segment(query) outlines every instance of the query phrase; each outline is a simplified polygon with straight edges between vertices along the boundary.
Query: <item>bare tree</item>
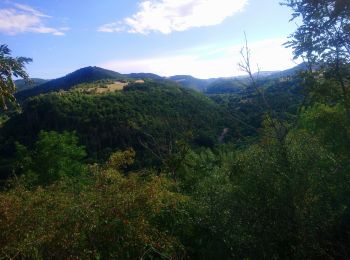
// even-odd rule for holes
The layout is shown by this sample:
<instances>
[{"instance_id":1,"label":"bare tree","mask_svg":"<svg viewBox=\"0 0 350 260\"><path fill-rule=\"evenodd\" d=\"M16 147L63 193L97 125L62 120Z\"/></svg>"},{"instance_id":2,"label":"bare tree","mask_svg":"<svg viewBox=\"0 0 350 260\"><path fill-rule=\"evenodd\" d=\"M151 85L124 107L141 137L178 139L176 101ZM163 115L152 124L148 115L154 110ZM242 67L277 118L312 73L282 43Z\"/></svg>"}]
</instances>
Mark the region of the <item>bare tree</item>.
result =
<instances>
[{"instance_id":1,"label":"bare tree","mask_svg":"<svg viewBox=\"0 0 350 260\"><path fill-rule=\"evenodd\" d=\"M238 65L240 69L248 75L250 83L250 85L262 100L263 105L262 103L261 107L263 111L266 111L266 118L268 125L274 129L275 135L279 142L283 142L285 138L288 131L287 127L283 121L279 119L276 112L273 109L266 98L265 94L265 90L259 84L260 67L257 64L257 72L258 73L254 74L251 62L251 52L249 48L246 33L244 33L245 40L245 44L242 48L240 52L242 60Z\"/></svg>"}]
</instances>

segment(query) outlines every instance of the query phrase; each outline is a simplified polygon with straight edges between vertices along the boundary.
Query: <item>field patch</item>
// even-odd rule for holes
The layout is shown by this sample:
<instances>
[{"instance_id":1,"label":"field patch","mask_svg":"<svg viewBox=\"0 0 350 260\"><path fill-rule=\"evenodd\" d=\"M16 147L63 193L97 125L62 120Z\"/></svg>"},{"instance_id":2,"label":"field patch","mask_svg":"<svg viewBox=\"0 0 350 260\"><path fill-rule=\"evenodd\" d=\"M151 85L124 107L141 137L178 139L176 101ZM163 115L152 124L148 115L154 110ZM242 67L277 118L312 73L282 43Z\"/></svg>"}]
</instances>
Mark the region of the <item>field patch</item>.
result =
<instances>
[{"instance_id":1,"label":"field patch","mask_svg":"<svg viewBox=\"0 0 350 260\"><path fill-rule=\"evenodd\" d=\"M88 90L89 92L93 92L97 94L100 94L112 92L123 90L123 89L128 83L117 81L110 84L108 84L102 87L89 88Z\"/></svg>"}]
</instances>

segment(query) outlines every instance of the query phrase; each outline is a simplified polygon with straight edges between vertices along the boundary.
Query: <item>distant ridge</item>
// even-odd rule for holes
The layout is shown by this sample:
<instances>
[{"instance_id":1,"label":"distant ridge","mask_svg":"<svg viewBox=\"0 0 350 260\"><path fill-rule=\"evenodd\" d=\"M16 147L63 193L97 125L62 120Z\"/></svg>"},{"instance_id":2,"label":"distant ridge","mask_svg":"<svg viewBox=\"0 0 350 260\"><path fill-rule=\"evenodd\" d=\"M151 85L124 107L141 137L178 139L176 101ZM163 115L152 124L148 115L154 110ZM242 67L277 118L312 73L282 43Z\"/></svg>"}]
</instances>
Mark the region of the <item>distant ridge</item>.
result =
<instances>
[{"instance_id":1,"label":"distant ridge","mask_svg":"<svg viewBox=\"0 0 350 260\"><path fill-rule=\"evenodd\" d=\"M282 71L277 72L274 74L272 74L276 77L289 77L294 75L298 73L299 72L308 70L308 67L306 63L302 63L292 68Z\"/></svg>"},{"instance_id":2,"label":"distant ridge","mask_svg":"<svg viewBox=\"0 0 350 260\"><path fill-rule=\"evenodd\" d=\"M208 80L203 79L199 79L189 75L177 75L167 78L169 79L177 82L184 87L185 87L201 91L203 91L207 88L210 83L216 80L217 79L206 79Z\"/></svg>"},{"instance_id":3,"label":"distant ridge","mask_svg":"<svg viewBox=\"0 0 350 260\"><path fill-rule=\"evenodd\" d=\"M16 91L19 92L28 89L30 89L36 87L45 83L51 80L42 79L38 78L31 78L31 82L29 83L22 79L16 80L15 79Z\"/></svg>"},{"instance_id":4,"label":"distant ridge","mask_svg":"<svg viewBox=\"0 0 350 260\"><path fill-rule=\"evenodd\" d=\"M53 91L63 90L67 90L74 86L78 84L84 83L88 83L104 79L112 79L121 80L126 78L126 76L116 72L109 70L104 69L97 67L92 67L88 67L82 68L67 75L63 77L49 81L34 88L30 89L24 90L16 94L16 96L19 100L23 100L29 97Z\"/></svg>"},{"instance_id":5,"label":"distant ridge","mask_svg":"<svg viewBox=\"0 0 350 260\"><path fill-rule=\"evenodd\" d=\"M151 79L160 80L165 78L158 75L151 73L131 73L129 74L124 74L124 76L128 77L126 78L139 79Z\"/></svg>"},{"instance_id":6,"label":"distant ridge","mask_svg":"<svg viewBox=\"0 0 350 260\"><path fill-rule=\"evenodd\" d=\"M94 67L90 66L90 67L81 68L63 77L48 81L49 82L38 80L36 86L32 88L26 88L16 94L18 100L22 101L29 97L54 91L64 90L68 90L74 86L79 84L92 82L105 79L119 80L136 79L146 79L166 81L168 80L177 82L180 86L193 89L198 91L205 92L209 94L213 89L218 87L223 89L227 88L231 89L236 88L241 88L243 84L239 81L243 81L248 77L242 76L227 78L200 79L187 75L177 75L169 77L164 77L151 73L137 73L123 74L98 67ZM283 71L260 72L259 76L263 79L274 79L274 78L291 76L301 70L306 70L306 64L300 64L293 68Z\"/></svg>"}]
</instances>

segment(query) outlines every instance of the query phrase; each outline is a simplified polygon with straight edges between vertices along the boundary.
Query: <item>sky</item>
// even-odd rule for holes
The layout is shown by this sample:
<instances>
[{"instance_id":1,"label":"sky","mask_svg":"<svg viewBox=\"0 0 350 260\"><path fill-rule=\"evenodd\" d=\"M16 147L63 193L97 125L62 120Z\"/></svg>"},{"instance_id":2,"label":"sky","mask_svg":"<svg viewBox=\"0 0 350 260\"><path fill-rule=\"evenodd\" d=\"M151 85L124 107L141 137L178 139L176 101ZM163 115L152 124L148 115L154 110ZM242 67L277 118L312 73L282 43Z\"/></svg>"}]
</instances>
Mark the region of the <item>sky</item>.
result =
<instances>
[{"instance_id":1,"label":"sky","mask_svg":"<svg viewBox=\"0 0 350 260\"><path fill-rule=\"evenodd\" d=\"M50 79L57 78L85 66L97 66L123 73L140 72L155 73L162 76L181 75L190 75L200 78L227 77L244 74L237 66L241 59L240 54L246 33L254 67L264 71L284 70L296 65L291 50L281 46L296 28L296 24L289 21L291 17L291 10L284 6L279 5L280 0L102 0L0 0L0 44L7 44L15 56L31 57L34 61L28 65L27 69L31 77Z\"/></svg>"}]
</instances>

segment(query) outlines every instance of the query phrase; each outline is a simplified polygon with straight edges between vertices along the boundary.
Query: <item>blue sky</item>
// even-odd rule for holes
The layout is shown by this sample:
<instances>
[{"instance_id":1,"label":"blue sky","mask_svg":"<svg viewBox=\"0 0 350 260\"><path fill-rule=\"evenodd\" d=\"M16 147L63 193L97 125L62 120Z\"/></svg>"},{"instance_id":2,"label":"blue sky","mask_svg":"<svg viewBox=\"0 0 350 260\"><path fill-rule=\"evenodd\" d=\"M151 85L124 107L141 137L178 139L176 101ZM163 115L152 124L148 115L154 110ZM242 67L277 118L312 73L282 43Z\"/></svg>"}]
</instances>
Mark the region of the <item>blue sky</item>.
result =
<instances>
[{"instance_id":1,"label":"blue sky","mask_svg":"<svg viewBox=\"0 0 350 260\"><path fill-rule=\"evenodd\" d=\"M37 0L0 0L0 43L8 44L14 55L31 57L34 61L27 67L31 77L50 78L57 78L84 66L99 66L124 73L135 72L150 72L165 76L180 74L187 74L202 78L241 75L237 65L240 59L239 52L244 42L244 31L247 34L254 64L258 64L263 71L286 69L295 66L290 49L285 49L281 44L286 41L287 37L296 27L295 23L290 23L291 13L287 7L280 6L278 0L105 0L51 0L47 1Z\"/></svg>"}]
</instances>

